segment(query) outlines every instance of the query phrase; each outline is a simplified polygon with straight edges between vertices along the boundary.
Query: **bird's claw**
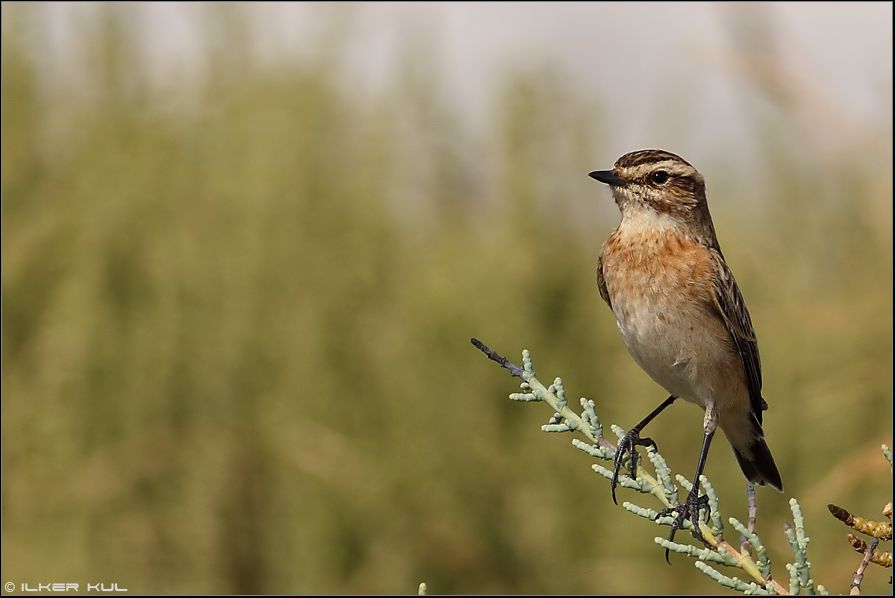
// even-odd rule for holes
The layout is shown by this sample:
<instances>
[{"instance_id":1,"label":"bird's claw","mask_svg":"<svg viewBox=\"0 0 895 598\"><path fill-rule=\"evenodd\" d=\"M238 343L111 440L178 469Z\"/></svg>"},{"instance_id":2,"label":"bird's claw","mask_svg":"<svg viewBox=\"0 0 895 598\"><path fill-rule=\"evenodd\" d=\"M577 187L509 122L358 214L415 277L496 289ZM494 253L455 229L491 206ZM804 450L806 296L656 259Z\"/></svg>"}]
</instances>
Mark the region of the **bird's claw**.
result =
<instances>
[{"instance_id":1,"label":"bird's claw","mask_svg":"<svg viewBox=\"0 0 895 598\"><path fill-rule=\"evenodd\" d=\"M709 510L708 499L706 495L699 496L699 485L695 484L684 502L676 506L664 509L657 514L656 519L677 513L671 525L671 530L667 541L672 542L677 531L683 527L683 522L689 520L692 526L691 531L693 537L703 543L705 547L710 549L714 548L704 537L700 528L700 510ZM665 554L666 561L670 564L669 549L666 547Z\"/></svg>"},{"instance_id":2,"label":"bird's claw","mask_svg":"<svg viewBox=\"0 0 895 598\"><path fill-rule=\"evenodd\" d=\"M620 440L617 447L614 462L613 476L610 483L612 500L617 505L616 490L620 469L626 454L629 455L630 476L635 479L637 474L638 457L636 449L637 446L651 446L657 451L657 444L650 438L641 438L639 434L640 430L637 428L633 428L624 435Z\"/></svg>"}]
</instances>

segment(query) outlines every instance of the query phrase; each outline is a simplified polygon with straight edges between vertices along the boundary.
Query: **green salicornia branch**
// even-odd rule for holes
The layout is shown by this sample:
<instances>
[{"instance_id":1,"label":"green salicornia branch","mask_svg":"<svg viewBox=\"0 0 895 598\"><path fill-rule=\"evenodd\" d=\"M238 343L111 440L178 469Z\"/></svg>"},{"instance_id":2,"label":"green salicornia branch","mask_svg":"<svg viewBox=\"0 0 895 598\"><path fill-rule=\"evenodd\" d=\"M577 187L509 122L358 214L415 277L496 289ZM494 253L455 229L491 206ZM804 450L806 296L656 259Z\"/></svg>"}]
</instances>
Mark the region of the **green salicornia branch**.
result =
<instances>
[{"instance_id":1,"label":"green salicornia branch","mask_svg":"<svg viewBox=\"0 0 895 598\"><path fill-rule=\"evenodd\" d=\"M731 517L728 521L746 540L752 546L757 560L756 563L764 576L767 577L770 575L770 562L765 547L761 542L760 538L735 518Z\"/></svg>"},{"instance_id":2,"label":"green salicornia branch","mask_svg":"<svg viewBox=\"0 0 895 598\"><path fill-rule=\"evenodd\" d=\"M746 527L733 517L726 520L745 538L754 551L756 560L744 549L737 550L723 538L724 526L717 495L708 479L703 475L700 480L708 501L707 521L699 520L700 531L712 548L672 542L660 537L655 538L656 543L664 548L697 559L696 568L723 586L748 594L765 594L814 593L806 551L808 541L797 502L792 501L795 525L793 549L796 559L792 572L795 580L789 591L772 578L769 558L762 542L754 531L754 511L750 510L750 526ZM563 382L558 377L547 387L536 377L530 353L523 349L521 368L477 339L471 342L490 359L509 371L511 375L521 379L520 392L510 394L508 398L518 401L547 403L554 413L541 430L548 432L580 432L589 442L576 438L571 441L574 447L597 459L613 462L617 447L604 437L602 424L597 415L594 401L583 398L579 401L580 413L570 408ZM681 475L674 476L663 457L653 446L645 448L655 472L655 476L638 464L635 477L620 472L618 484L655 497L664 508L673 508L678 505L678 486L690 491L692 483ZM674 519L670 516L659 516L659 511L627 502L621 505L630 512L661 525L671 525ZM746 581L724 575L707 563L711 563L742 569L753 581ZM614 475L611 470L598 463L592 466L595 472L609 480ZM626 432L613 424L612 431L620 440ZM689 529L692 523L685 521L682 528ZM824 593L822 586L818 586L817 591Z\"/></svg>"},{"instance_id":3,"label":"green salicornia branch","mask_svg":"<svg viewBox=\"0 0 895 598\"><path fill-rule=\"evenodd\" d=\"M785 525L785 533L796 561L785 565L790 574L790 590L791 594L802 593L813 596L819 589L814 588L814 581L811 577L811 565L807 558L807 549L810 539L806 534L803 516L798 502L793 498L789 502L793 516L793 526Z\"/></svg>"}]
</instances>

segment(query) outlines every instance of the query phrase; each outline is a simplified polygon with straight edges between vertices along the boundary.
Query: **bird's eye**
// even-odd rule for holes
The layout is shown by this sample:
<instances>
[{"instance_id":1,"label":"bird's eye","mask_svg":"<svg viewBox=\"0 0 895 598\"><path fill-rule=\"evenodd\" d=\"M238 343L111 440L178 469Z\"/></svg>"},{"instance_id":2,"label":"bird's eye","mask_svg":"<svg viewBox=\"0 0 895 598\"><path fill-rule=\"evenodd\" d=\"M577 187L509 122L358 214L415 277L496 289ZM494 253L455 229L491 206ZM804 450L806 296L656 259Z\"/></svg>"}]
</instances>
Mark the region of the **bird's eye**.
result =
<instances>
[{"instance_id":1,"label":"bird's eye","mask_svg":"<svg viewBox=\"0 0 895 598\"><path fill-rule=\"evenodd\" d=\"M668 180L669 176L667 172L662 170L658 170L650 175L650 181L657 185L661 185L665 184Z\"/></svg>"}]
</instances>

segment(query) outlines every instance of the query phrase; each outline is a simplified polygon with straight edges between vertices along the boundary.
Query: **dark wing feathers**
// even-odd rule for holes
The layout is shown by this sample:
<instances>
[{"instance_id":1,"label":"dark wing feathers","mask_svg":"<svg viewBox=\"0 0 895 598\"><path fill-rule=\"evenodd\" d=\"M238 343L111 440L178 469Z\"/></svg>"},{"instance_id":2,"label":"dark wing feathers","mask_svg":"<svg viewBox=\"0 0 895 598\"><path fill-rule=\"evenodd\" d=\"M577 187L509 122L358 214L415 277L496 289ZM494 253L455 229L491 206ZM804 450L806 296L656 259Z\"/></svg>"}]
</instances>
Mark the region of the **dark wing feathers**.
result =
<instances>
[{"instance_id":1,"label":"dark wing feathers","mask_svg":"<svg viewBox=\"0 0 895 598\"><path fill-rule=\"evenodd\" d=\"M610 308L612 308L611 302L603 273L603 253L601 252L598 259L597 268L597 282L600 295Z\"/></svg>"},{"instance_id":2,"label":"dark wing feathers","mask_svg":"<svg viewBox=\"0 0 895 598\"><path fill-rule=\"evenodd\" d=\"M743 363L753 411L759 423L762 423L762 411L768 407L761 395L762 381L760 360L756 337L749 313L733 275L730 271L720 251L712 249L711 254L715 264L715 270L718 274L715 284L714 302L728 329Z\"/></svg>"}]
</instances>

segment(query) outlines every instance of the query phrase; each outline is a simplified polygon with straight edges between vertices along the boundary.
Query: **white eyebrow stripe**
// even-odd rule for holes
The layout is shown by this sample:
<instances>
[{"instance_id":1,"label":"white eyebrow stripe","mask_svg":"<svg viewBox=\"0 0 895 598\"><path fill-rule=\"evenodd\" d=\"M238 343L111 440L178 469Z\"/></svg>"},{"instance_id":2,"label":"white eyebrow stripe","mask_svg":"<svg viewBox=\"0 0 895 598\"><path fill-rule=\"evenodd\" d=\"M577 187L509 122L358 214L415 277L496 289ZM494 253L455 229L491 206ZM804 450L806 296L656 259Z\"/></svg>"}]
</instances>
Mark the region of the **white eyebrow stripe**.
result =
<instances>
[{"instance_id":1,"label":"white eyebrow stripe","mask_svg":"<svg viewBox=\"0 0 895 598\"><path fill-rule=\"evenodd\" d=\"M694 168L686 164L676 160L669 159L660 162L656 162L639 165L632 169L631 174L635 177L639 177L651 172L658 170L665 170L670 174L679 176L686 175L692 175L696 173Z\"/></svg>"},{"instance_id":2,"label":"white eyebrow stripe","mask_svg":"<svg viewBox=\"0 0 895 598\"><path fill-rule=\"evenodd\" d=\"M680 175L689 174L693 172L693 168L679 161L671 160L666 160L654 165L650 170L656 170L660 169L665 170L671 174Z\"/></svg>"}]
</instances>

